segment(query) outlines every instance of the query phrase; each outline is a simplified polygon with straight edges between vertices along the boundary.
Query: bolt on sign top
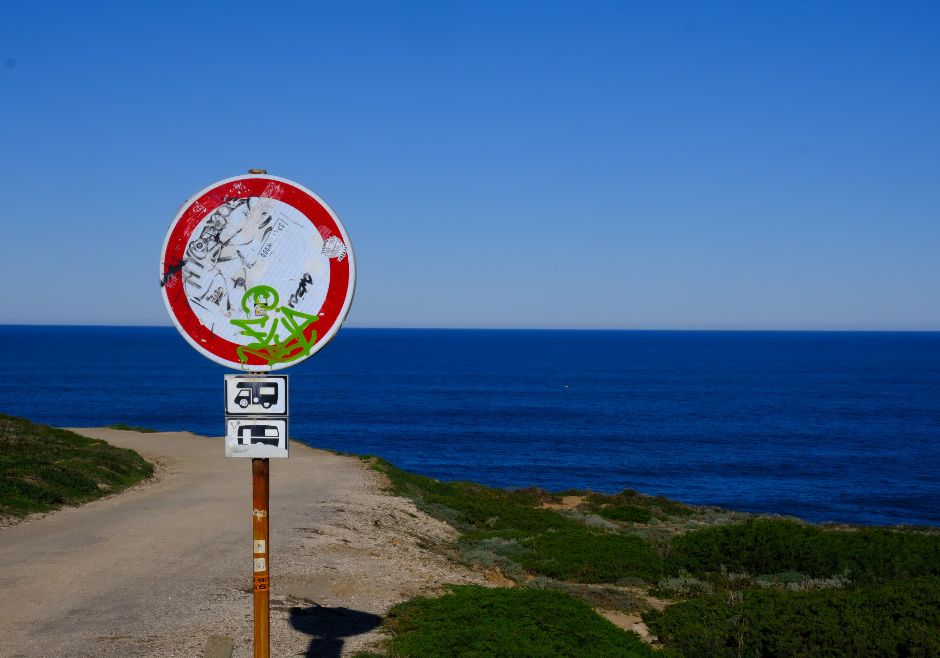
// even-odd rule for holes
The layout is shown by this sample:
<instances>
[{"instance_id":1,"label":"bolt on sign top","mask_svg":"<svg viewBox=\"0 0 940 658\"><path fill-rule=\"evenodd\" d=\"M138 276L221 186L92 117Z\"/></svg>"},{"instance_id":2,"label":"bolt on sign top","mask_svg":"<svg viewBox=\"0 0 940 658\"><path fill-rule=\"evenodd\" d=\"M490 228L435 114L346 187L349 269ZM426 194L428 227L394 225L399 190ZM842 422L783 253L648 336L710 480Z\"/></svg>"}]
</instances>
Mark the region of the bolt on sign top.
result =
<instances>
[{"instance_id":1,"label":"bolt on sign top","mask_svg":"<svg viewBox=\"0 0 940 658\"><path fill-rule=\"evenodd\" d=\"M250 174L222 180L202 190L183 204L168 230L161 254L160 281L164 303L177 329L196 350L217 363L251 373L282 369L304 360L322 348L337 333L352 303L355 285L355 261L349 237L336 214L313 192L293 181L265 174Z\"/></svg>"}]
</instances>

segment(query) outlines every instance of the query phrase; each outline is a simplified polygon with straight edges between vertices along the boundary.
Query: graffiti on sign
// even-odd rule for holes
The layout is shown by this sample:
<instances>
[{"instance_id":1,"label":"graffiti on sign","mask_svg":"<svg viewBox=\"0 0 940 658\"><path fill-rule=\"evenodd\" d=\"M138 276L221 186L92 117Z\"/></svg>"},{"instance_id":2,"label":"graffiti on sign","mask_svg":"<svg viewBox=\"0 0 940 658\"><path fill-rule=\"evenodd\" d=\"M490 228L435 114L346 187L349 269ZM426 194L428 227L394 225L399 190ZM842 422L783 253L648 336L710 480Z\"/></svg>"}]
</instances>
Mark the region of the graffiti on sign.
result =
<instances>
[{"instance_id":1,"label":"graffiti on sign","mask_svg":"<svg viewBox=\"0 0 940 658\"><path fill-rule=\"evenodd\" d=\"M291 182L264 175L251 175L219 182L185 203L170 229L164 247L160 281L170 316L193 346L217 362L246 371L263 371L279 369L308 357L334 336L351 302L354 285L353 255L345 231L335 216L314 194Z\"/></svg>"},{"instance_id":2,"label":"graffiti on sign","mask_svg":"<svg viewBox=\"0 0 940 658\"><path fill-rule=\"evenodd\" d=\"M315 329L308 338L305 331L311 324L318 321L319 317L294 310L288 306L278 306L279 295L272 287L263 285L251 288L244 295L241 306L246 313L254 316L247 320L233 319L229 322L241 329L240 335L248 337L252 342L237 347L237 354L243 363L248 362L248 355L254 355L269 364L290 362L307 355L317 339Z\"/></svg>"}]
</instances>

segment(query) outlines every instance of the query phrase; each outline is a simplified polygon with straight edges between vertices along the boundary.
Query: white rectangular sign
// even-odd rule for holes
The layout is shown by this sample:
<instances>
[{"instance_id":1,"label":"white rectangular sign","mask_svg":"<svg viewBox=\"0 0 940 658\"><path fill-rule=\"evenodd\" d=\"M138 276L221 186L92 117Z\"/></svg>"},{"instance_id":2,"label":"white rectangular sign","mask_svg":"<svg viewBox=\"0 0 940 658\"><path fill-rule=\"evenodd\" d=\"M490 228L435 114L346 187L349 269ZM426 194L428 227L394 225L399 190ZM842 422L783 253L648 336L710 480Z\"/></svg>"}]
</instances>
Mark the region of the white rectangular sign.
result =
<instances>
[{"instance_id":1,"label":"white rectangular sign","mask_svg":"<svg viewBox=\"0 0 940 658\"><path fill-rule=\"evenodd\" d=\"M224 378L225 392L225 415L269 415L286 416L288 412L288 375L271 375L259 376L226 374Z\"/></svg>"},{"instance_id":2,"label":"white rectangular sign","mask_svg":"<svg viewBox=\"0 0 940 658\"><path fill-rule=\"evenodd\" d=\"M226 417L226 434L225 439L226 457L271 458L288 458L288 423L286 418L266 417L241 417Z\"/></svg>"}]
</instances>

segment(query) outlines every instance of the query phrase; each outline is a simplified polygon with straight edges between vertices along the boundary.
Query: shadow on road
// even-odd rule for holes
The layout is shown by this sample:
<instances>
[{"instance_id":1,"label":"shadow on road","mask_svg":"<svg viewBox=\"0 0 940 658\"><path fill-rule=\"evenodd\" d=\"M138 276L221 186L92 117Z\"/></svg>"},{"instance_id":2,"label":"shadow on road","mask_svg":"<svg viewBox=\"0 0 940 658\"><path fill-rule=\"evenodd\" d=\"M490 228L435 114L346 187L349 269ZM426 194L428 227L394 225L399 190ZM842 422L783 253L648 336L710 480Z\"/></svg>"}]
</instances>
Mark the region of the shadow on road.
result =
<instances>
[{"instance_id":1,"label":"shadow on road","mask_svg":"<svg viewBox=\"0 0 940 658\"><path fill-rule=\"evenodd\" d=\"M340 658L345 638L364 633L376 628L382 621L381 616L342 607L333 608L320 606L302 607L290 607L290 622L293 628L313 637L305 655L309 657L326 658Z\"/></svg>"}]
</instances>

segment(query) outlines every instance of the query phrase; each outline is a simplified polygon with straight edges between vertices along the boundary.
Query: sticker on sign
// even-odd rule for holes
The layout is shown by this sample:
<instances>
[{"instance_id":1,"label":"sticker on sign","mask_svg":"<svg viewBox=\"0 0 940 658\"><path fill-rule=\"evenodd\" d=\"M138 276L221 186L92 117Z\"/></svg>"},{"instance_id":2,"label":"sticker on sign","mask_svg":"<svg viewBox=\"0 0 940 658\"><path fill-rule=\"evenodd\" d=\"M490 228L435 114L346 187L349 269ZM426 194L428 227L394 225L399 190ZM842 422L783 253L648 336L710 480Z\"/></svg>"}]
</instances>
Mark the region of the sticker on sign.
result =
<instances>
[{"instance_id":1,"label":"sticker on sign","mask_svg":"<svg viewBox=\"0 0 940 658\"><path fill-rule=\"evenodd\" d=\"M260 417L239 417L235 418L227 417L225 443L226 457L265 458L288 458L288 423L286 418Z\"/></svg>"},{"instance_id":2,"label":"sticker on sign","mask_svg":"<svg viewBox=\"0 0 940 658\"><path fill-rule=\"evenodd\" d=\"M265 174L250 174L220 181L202 190L184 203L170 226L161 252L160 282L164 303L177 329L195 349L217 363L244 371L262 372L280 369L304 360L323 347L335 335L347 315L355 290L355 260L347 232L335 213L313 192L293 181Z\"/></svg>"}]
</instances>

